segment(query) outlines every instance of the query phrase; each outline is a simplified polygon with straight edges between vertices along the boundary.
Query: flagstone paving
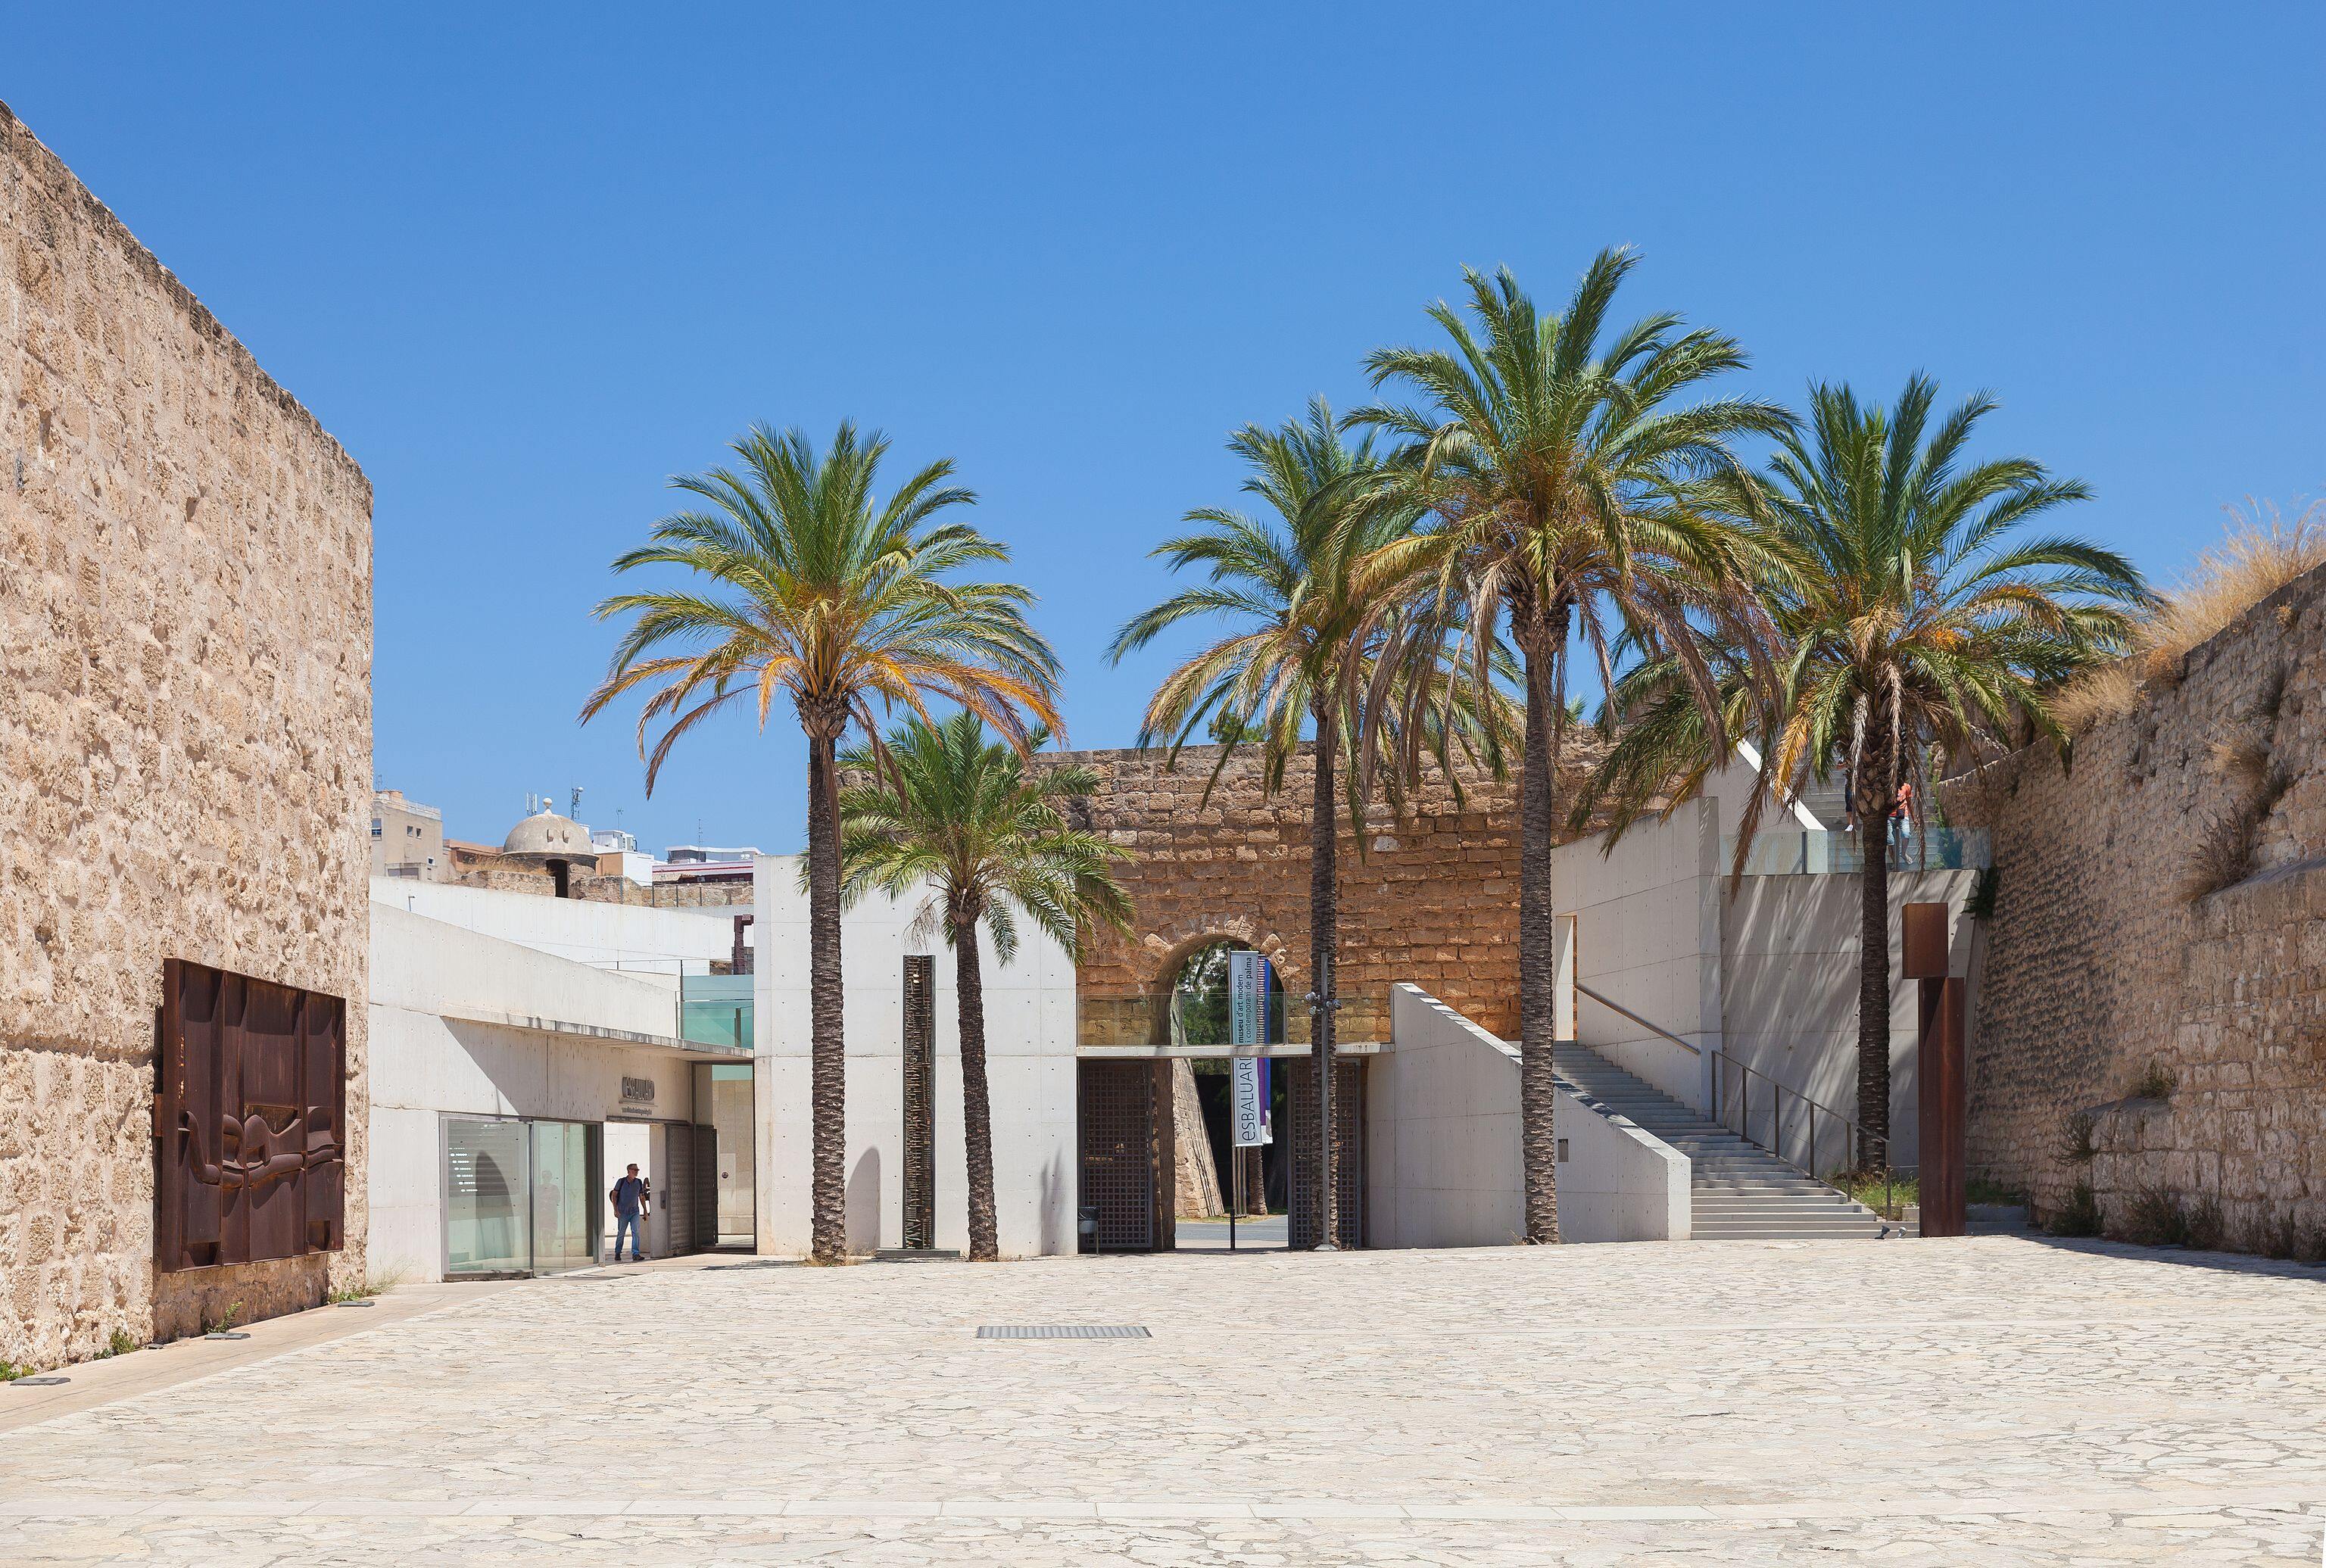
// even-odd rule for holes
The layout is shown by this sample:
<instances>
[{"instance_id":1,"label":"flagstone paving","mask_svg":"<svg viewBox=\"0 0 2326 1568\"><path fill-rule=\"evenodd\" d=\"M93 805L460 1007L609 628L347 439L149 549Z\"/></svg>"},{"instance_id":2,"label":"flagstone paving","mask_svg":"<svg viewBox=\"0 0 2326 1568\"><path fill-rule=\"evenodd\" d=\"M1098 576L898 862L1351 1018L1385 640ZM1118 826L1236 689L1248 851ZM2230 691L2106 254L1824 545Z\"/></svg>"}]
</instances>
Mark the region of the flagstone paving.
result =
<instances>
[{"instance_id":1,"label":"flagstone paving","mask_svg":"<svg viewBox=\"0 0 2326 1568\"><path fill-rule=\"evenodd\" d=\"M14 1431L0 1455L0 1562L447 1563L1609 1563L1631 1562L2320 1563L2326 1524L2326 1271L2204 1256L1988 1236L1957 1241L1730 1244L862 1266L835 1270L715 1260L543 1281ZM981 1324L1142 1324L1149 1340L978 1341Z\"/></svg>"}]
</instances>

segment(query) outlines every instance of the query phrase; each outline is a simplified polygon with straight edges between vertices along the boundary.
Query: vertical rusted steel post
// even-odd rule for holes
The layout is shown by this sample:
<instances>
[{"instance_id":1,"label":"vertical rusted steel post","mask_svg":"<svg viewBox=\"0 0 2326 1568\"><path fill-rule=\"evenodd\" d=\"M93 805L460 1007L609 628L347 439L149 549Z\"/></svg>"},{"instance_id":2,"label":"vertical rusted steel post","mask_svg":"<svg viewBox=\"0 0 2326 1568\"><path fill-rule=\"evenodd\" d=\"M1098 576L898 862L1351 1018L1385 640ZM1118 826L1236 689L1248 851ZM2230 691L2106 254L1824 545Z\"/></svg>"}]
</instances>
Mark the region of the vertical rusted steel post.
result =
<instances>
[{"instance_id":1,"label":"vertical rusted steel post","mask_svg":"<svg viewBox=\"0 0 2326 1568\"><path fill-rule=\"evenodd\" d=\"M1903 977L1919 981L1917 1084L1921 1233L1925 1237L1960 1236L1967 1231L1967 1094L1964 1037L1964 981L1948 973L1948 906L1933 903L1902 905Z\"/></svg>"}]
</instances>

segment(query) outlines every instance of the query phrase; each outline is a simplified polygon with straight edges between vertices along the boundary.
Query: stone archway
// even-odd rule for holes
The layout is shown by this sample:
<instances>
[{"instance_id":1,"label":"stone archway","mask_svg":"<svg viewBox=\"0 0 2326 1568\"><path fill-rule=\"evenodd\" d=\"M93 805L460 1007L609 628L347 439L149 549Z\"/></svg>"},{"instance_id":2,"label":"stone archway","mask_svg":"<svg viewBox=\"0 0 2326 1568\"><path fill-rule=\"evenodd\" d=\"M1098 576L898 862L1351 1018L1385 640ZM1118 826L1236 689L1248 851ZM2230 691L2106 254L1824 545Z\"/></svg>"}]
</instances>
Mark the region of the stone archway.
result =
<instances>
[{"instance_id":1,"label":"stone archway","mask_svg":"<svg viewBox=\"0 0 2326 1568\"><path fill-rule=\"evenodd\" d=\"M1157 970L1149 1009L1150 1043L1158 1047L1218 1047L1223 1055L1228 1049L1224 956L1231 951L1258 951L1269 963L1270 1000L1267 1040L1283 1041L1287 991L1280 942L1271 951L1230 931L1212 930L1169 945ZM1209 1218L1226 1212L1239 1189L1233 1160L1242 1159L1242 1217L1268 1211L1266 1164L1263 1150L1220 1147L1205 1109L1196 1057L1173 1056L1169 1068L1174 1137L1174 1202L1178 1219ZM1211 971L1191 985L1197 966ZM1205 1057L1203 1062L1223 1072L1224 1068Z\"/></svg>"}]
</instances>

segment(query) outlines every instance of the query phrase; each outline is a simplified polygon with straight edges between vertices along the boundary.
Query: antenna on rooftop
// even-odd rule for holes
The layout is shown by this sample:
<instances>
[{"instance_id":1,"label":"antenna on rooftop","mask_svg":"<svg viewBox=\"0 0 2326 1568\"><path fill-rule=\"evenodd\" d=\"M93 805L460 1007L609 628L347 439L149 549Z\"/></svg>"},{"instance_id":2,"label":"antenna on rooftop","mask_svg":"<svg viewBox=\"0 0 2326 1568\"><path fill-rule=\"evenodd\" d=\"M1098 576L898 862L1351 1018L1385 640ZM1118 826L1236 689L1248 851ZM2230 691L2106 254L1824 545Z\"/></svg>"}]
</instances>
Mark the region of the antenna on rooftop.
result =
<instances>
[{"instance_id":1,"label":"antenna on rooftop","mask_svg":"<svg viewBox=\"0 0 2326 1568\"><path fill-rule=\"evenodd\" d=\"M583 793L583 787L577 784L572 787L570 796L569 818L578 822L580 816L580 803Z\"/></svg>"}]
</instances>

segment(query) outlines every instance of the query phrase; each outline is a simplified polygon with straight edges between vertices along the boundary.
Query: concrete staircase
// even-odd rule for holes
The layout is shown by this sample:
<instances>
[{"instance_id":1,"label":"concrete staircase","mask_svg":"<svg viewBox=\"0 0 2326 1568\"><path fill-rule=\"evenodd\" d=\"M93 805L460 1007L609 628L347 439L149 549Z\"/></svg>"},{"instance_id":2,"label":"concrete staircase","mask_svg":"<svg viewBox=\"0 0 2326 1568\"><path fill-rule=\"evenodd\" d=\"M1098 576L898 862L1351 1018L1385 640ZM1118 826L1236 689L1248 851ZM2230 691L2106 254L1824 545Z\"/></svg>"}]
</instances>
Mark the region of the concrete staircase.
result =
<instances>
[{"instance_id":1,"label":"concrete staircase","mask_svg":"<svg viewBox=\"0 0 2326 1568\"><path fill-rule=\"evenodd\" d=\"M1691 1233L1694 1239L1821 1239L1877 1237L1884 1223L1875 1212L1843 1196L1584 1046L1563 1042L1556 1047L1555 1066L1562 1086L1624 1117L1691 1161L1692 1210Z\"/></svg>"}]
</instances>

